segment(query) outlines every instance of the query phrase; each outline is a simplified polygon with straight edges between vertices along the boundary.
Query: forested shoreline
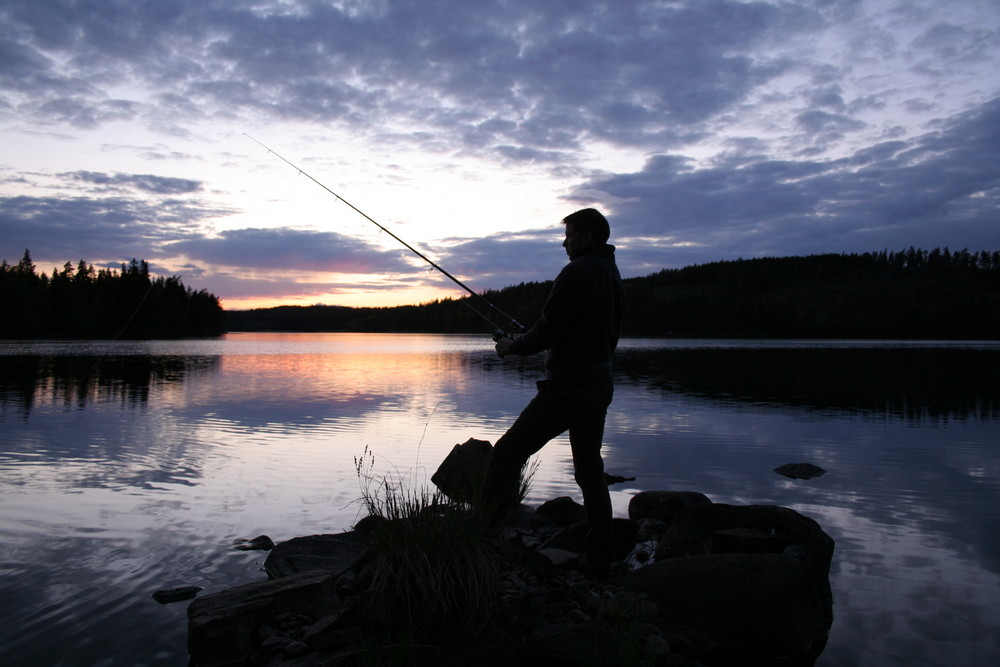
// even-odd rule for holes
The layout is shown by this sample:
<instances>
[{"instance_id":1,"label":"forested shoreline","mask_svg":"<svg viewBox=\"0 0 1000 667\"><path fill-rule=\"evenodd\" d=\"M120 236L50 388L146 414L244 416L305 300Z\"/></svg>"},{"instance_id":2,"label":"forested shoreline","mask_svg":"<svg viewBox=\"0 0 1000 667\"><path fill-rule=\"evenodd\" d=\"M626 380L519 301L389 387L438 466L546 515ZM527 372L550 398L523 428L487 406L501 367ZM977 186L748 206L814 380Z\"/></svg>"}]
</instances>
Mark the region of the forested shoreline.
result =
<instances>
[{"instance_id":1,"label":"forested shoreline","mask_svg":"<svg viewBox=\"0 0 1000 667\"><path fill-rule=\"evenodd\" d=\"M118 269L96 269L82 260L75 265L67 261L61 270L55 268L51 275L37 272L28 250L16 265L0 262L0 338L160 338L219 335L224 332L224 314L217 297L204 290L196 291L183 285L180 277L152 277L147 262L134 259Z\"/></svg>"},{"instance_id":2,"label":"forested shoreline","mask_svg":"<svg viewBox=\"0 0 1000 667\"><path fill-rule=\"evenodd\" d=\"M631 336L958 339L1000 339L1000 251L910 250L856 254L833 254L730 260L666 270L625 281L628 304L624 333ZM218 335L227 331L492 333L493 324L510 332L510 324L472 297L439 300L419 305L372 308L314 305L223 311L215 294L186 288L178 277L152 277L144 260L121 265L120 270L96 269L82 261L39 275L28 251L17 265L0 264L0 338L75 337L121 337L144 338ZM482 293L486 299L519 321L530 325L541 311L552 282L528 282Z\"/></svg>"},{"instance_id":3,"label":"forested shoreline","mask_svg":"<svg viewBox=\"0 0 1000 667\"><path fill-rule=\"evenodd\" d=\"M861 338L940 339L1000 339L1000 251L909 250L904 251L741 259L670 269L625 281L628 305L624 334L633 336ZM491 327L474 309L508 331L510 325L470 296L410 306L378 308L355 308L339 306L291 306L226 312L228 331L304 331L487 333ZM540 314L551 285L550 281L526 283L482 293L485 298L519 321L529 325Z\"/></svg>"}]
</instances>

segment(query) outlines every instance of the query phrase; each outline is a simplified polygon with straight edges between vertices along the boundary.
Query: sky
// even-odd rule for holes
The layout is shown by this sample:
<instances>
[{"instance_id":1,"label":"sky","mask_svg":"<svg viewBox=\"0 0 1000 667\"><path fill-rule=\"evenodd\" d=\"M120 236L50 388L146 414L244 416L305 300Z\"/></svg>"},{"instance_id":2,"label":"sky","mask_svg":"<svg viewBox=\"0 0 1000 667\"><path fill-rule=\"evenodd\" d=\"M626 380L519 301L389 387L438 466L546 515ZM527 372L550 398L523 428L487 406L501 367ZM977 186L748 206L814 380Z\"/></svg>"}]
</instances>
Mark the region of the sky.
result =
<instances>
[{"instance_id":1,"label":"sky","mask_svg":"<svg viewBox=\"0 0 1000 667\"><path fill-rule=\"evenodd\" d=\"M579 208L596 207L607 215L623 277L643 276L668 268L743 258L925 248L1000 250L1000 4L999 0L593 1L580 0L2 0L0 15L0 258L15 265L28 249L40 273L83 260L99 268L145 258L154 274L179 276L187 287L216 294L227 309L291 305L391 306L464 295L462 290L342 201L339 196L477 291L552 278L566 262L560 219Z\"/></svg>"}]
</instances>

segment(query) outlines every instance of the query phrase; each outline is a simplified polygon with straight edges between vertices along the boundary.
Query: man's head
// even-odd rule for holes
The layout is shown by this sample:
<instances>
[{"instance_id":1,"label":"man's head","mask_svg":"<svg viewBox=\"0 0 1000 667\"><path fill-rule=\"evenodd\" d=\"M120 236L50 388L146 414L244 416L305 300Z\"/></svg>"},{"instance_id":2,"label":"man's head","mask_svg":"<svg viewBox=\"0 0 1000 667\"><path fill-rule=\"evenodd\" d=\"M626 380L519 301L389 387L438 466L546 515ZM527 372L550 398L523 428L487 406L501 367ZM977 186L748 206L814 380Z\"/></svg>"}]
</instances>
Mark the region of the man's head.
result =
<instances>
[{"instance_id":1,"label":"man's head","mask_svg":"<svg viewBox=\"0 0 1000 667\"><path fill-rule=\"evenodd\" d=\"M592 207L574 212L561 221L566 227L566 238L562 244L571 258L575 256L580 251L593 246L605 244L610 236L610 226L605 217L598 211Z\"/></svg>"}]
</instances>

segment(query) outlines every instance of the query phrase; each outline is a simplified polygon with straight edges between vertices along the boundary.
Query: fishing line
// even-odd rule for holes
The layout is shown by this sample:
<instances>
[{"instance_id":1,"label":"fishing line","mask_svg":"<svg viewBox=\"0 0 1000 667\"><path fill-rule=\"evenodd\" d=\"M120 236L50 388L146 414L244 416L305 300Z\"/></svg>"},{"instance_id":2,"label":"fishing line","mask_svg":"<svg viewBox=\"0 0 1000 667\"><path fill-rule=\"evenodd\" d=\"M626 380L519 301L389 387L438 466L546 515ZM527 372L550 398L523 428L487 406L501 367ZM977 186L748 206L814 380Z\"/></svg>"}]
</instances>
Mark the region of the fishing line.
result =
<instances>
[{"instance_id":1,"label":"fishing line","mask_svg":"<svg viewBox=\"0 0 1000 667\"><path fill-rule=\"evenodd\" d=\"M266 150L312 181L359 214L431 266L488 307L492 311L503 317L519 331L525 331L526 327L494 305L482 295L474 291L461 281L385 227L311 175L270 148L249 134L245 132L243 134ZM465 304L491 325L495 328L494 337L503 336L505 332L466 300L461 299Z\"/></svg>"}]
</instances>

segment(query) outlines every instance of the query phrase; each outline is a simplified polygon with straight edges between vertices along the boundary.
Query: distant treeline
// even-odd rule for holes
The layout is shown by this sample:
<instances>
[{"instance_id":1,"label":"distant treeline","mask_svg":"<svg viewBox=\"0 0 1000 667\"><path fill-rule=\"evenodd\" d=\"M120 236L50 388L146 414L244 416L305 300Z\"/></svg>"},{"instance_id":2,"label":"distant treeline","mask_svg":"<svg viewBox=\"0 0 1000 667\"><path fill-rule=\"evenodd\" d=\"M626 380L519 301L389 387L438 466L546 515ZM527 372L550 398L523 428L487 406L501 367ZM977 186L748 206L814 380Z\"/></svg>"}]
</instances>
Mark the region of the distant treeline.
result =
<instances>
[{"instance_id":1,"label":"distant treeline","mask_svg":"<svg viewBox=\"0 0 1000 667\"><path fill-rule=\"evenodd\" d=\"M848 338L1000 338L1000 251L910 250L856 254L832 254L723 261L664 271L625 281L628 303L624 334L635 336L829 337ZM227 328L232 331L328 331L482 333L491 328L474 310L480 311L499 326L510 329L510 325L471 296L460 299L445 299L421 305L383 308L356 308L333 306L283 307L227 312ZM551 281L527 283L483 293L487 300L528 326L539 314L551 287Z\"/></svg>"},{"instance_id":2,"label":"distant treeline","mask_svg":"<svg viewBox=\"0 0 1000 667\"><path fill-rule=\"evenodd\" d=\"M853 254L834 254L727 261L662 272L630 282L630 305L634 316L630 323L631 334L654 335L668 334L682 335L882 338L1000 338L1000 251L969 252L944 249L924 250L912 248L906 251Z\"/></svg>"},{"instance_id":3,"label":"distant treeline","mask_svg":"<svg viewBox=\"0 0 1000 667\"><path fill-rule=\"evenodd\" d=\"M5 259L0 266L0 338L67 337L111 337L144 338L216 335L224 332L224 314L217 297L207 292L185 288L177 276L151 278L147 262L133 259L129 264L122 264L120 271L109 269L96 270L82 260L75 266L68 261L61 270L55 269L51 276L37 273L28 250L17 265L9 265Z\"/></svg>"}]
</instances>

